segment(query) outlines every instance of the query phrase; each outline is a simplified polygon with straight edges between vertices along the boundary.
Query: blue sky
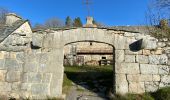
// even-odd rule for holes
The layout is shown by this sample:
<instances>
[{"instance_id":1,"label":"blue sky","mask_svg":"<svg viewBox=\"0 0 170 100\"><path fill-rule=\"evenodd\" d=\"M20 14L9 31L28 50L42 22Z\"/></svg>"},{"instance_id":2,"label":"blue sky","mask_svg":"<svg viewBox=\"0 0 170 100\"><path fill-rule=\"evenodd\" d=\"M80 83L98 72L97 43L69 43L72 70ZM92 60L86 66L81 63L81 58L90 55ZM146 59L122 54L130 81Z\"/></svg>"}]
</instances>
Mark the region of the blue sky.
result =
<instances>
[{"instance_id":1,"label":"blue sky","mask_svg":"<svg viewBox=\"0 0 170 100\"><path fill-rule=\"evenodd\" d=\"M83 0L1 0L0 3L0 7L4 7L15 13L19 14L21 16L26 19L29 19L33 25L36 23L42 23L46 20L50 18L55 17L65 20L66 16L70 16L71 18L80 17L81 17L82 20L84 24L85 23L85 19L87 15L87 10L85 5L82 4ZM112 26L119 25L144 25L145 23L145 13L147 9L148 1L150 0L92 0L91 11L91 16L93 16L94 17L96 21Z\"/></svg>"}]
</instances>

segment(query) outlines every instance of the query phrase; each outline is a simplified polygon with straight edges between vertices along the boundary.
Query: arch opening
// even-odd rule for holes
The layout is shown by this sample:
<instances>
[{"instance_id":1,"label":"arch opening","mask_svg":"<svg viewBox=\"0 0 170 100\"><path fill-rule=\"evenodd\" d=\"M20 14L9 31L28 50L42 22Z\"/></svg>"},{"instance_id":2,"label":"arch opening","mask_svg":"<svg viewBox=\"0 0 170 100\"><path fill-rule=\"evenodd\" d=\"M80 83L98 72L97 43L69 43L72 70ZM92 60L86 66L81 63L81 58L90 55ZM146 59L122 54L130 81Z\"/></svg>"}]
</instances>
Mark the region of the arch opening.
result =
<instances>
[{"instance_id":1,"label":"arch opening","mask_svg":"<svg viewBox=\"0 0 170 100\"><path fill-rule=\"evenodd\" d=\"M87 41L77 41L69 43L67 43L64 47L64 65L65 69L63 87L63 91L64 93L66 89L67 91L68 97L72 92L71 93L72 89L69 93L66 85L70 85L70 87L74 87L74 89L76 85L76 91L83 91L84 93L88 91L86 90L93 92L93 93L97 93L98 97L103 98L107 98L107 94L108 96L109 92L113 92L115 85L115 77L115 49L113 45L106 43L103 42L86 40Z\"/></svg>"}]
</instances>

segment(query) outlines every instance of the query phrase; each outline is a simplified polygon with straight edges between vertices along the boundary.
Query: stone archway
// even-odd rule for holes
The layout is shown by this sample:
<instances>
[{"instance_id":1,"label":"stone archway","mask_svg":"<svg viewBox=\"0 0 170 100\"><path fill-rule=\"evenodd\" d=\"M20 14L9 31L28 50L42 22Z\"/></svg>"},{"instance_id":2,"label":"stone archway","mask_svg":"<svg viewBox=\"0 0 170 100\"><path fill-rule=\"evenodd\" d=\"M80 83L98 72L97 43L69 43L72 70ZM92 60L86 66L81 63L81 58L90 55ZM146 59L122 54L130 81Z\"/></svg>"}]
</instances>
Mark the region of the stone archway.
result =
<instances>
[{"instance_id":1,"label":"stone archway","mask_svg":"<svg viewBox=\"0 0 170 100\"><path fill-rule=\"evenodd\" d=\"M62 89L63 71L64 71L63 64L63 58L64 56L63 51L64 45L75 42L84 41L97 41L103 43L109 44L115 47L115 65L117 65L122 62L124 61L124 50L127 49L128 51L129 47L129 42L128 44L129 40L131 42L136 40L129 39L119 34L119 33L117 34L116 35L114 30L108 31L107 29L89 28L79 28L75 29L71 29L62 31L62 30L52 32L54 33L49 33L46 39L44 44L49 43L53 45L44 45L44 47L48 48L52 48L52 50L50 52L50 56L52 56L52 58L50 61L50 65L48 65L53 73L53 78L50 85L51 89L50 89L52 97L53 96L59 95L62 93ZM119 84L118 88L114 87L114 90L120 92L129 92L121 88L124 87L124 84ZM116 85L116 75L117 77L116 73L114 78L115 82L114 82ZM112 70L116 71L115 68ZM57 65L57 69L56 67Z\"/></svg>"}]
</instances>

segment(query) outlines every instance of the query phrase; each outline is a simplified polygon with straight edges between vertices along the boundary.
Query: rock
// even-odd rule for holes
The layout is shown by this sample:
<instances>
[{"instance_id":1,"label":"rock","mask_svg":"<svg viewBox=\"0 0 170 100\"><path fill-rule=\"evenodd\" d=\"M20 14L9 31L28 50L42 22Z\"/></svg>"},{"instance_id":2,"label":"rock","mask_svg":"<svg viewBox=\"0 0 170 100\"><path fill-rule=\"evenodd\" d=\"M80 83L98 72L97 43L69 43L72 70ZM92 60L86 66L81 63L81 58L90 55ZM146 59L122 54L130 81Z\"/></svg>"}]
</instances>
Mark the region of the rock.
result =
<instances>
[{"instance_id":1,"label":"rock","mask_svg":"<svg viewBox=\"0 0 170 100\"><path fill-rule=\"evenodd\" d=\"M162 76L161 77L161 84L162 82L165 86L170 85L170 75L164 75Z\"/></svg>"},{"instance_id":2,"label":"rock","mask_svg":"<svg viewBox=\"0 0 170 100\"><path fill-rule=\"evenodd\" d=\"M145 89L144 82L130 82L129 85L129 92L132 93L144 93L145 91Z\"/></svg>"},{"instance_id":3,"label":"rock","mask_svg":"<svg viewBox=\"0 0 170 100\"><path fill-rule=\"evenodd\" d=\"M153 81L158 81L159 83L160 79L160 75L153 75Z\"/></svg>"},{"instance_id":4,"label":"rock","mask_svg":"<svg viewBox=\"0 0 170 100\"><path fill-rule=\"evenodd\" d=\"M161 64L159 65L163 64L167 64L168 60L168 57L164 54L162 55L149 55L149 63L152 64Z\"/></svg>"},{"instance_id":5,"label":"rock","mask_svg":"<svg viewBox=\"0 0 170 100\"><path fill-rule=\"evenodd\" d=\"M160 65L158 66L159 68L159 74L161 74L166 75L170 73L170 69L169 66L164 65Z\"/></svg>"},{"instance_id":6,"label":"rock","mask_svg":"<svg viewBox=\"0 0 170 100\"><path fill-rule=\"evenodd\" d=\"M5 65L4 67L5 63L5 60L4 59L0 59L0 69L3 69L1 70L5 69Z\"/></svg>"},{"instance_id":7,"label":"rock","mask_svg":"<svg viewBox=\"0 0 170 100\"><path fill-rule=\"evenodd\" d=\"M161 48L166 46L166 43L164 42L158 42L157 46L158 44L158 48L159 46Z\"/></svg>"},{"instance_id":8,"label":"rock","mask_svg":"<svg viewBox=\"0 0 170 100\"><path fill-rule=\"evenodd\" d=\"M148 56L142 55L136 55L136 60L138 63L145 64L149 63L149 59Z\"/></svg>"},{"instance_id":9,"label":"rock","mask_svg":"<svg viewBox=\"0 0 170 100\"><path fill-rule=\"evenodd\" d=\"M125 55L125 62L128 62L135 63L135 55Z\"/></svg>"},{"instance_id":10,"label":"rock","mask_svg":"<svg viewBox=\"0 0 170 100\"><path fill-rule=\"evenodd\" d=\"M123 62L125 58L124 57L124 50L115 50L115 61L118 62Z\"/></svg>"},{"instance_id":11,"label":"rock","mask_svg":"<svg viewBox=\"0 0 170 100\"><path fill-rule=\"evenodd\" d=\"M5 67L9 70L18 71L22 71L22 66L14 59L6 59L5 62Z\"/></svg>"},{"instance_id":12,"label":"rock","mask_svg":"<svg viewBox=\"0 0 170 100\"><path fill-rule=\"evenodd\" d=\"M116 68L116 73L127 74L139 74L140 70L139 72L139 64L137 63L116 63L115 67L116 66L115 70Z\"/></svg>"},{"instance_id":13,"label":"rock","mask_svg":"<svg viewBox=\"0 0 170 100\"><path fill-rule=\"evenodd\" d=\"M0 82L0 92L10 92L11 90L11 83L4 82Z\"/></svg>"},{"instance_id":14,"label":"rock","mask_svg":"<svg viewBox=\"0 0 170 100\"><path fill-rule=\"evenodd\" d=\"M150 75L154 74L158 74L158 66L156 65L144 64L140 64L140 68L141 74L152 74Z\"/></svg>"},{"instance_id":15,"label":"rock","mask_svg":"<svg viewBox=\"0 0 170 100\"><path fill-rule=\"evenodd\" d=\"M40 83L38 84L32 84L31 89L31 93L35 95L49 95L49 85L47 84Z\"/></svg>"},{"instance_id":16,"label":"rock","mask_svg":"<svg viewBox=\"0 0 170 100\"><path fill-rule=\"evenodd\" d=\"M145 82L145 88L146 92L156 92L154 91L158 90L159 86L159 82Z\"/></svg>"},{"instance_id":17,"label":"rock","mask_svg":"<svg viewBox=\"0 0 170 100\"><path fill-rule=\"evenodd\" d=\"M5 75L7 71L5 70L0 70L0 81L5 81Z\"/></svg>"},{"instance_id":18,"label":"rock","mask_svg":"<svg viewBox=\"0 0 170 100\"><path fill-rule=\"evenodd\" d=\"M116 89L116 93L124 94L128 93L128 83L126 79L126 75L124 74L116 74L116 84L115 82L116 86L115 84Z\"/></svg>"},{"instance_id":19,"label":"rock","mask_svg":"<svg viewBox=\"0 0 170 100\"><path fill-rule=\"evenodd\" d=\"M26 80L30 83L40 83L42 81L43 75L40 73L35 73L32 72L25 74L25 78L26 76L28 80Z\"/></svg>"},{"instance_id":20,"label":"rock","mask_svg":"<svg viewBox=\"0 0 170 100\"><path fill-rule=\"evenodd\" d=\"M17 82L21 81L21 73L17 71L8 71L7 74L6 81L9 82Z\"/></svg>"},{"instance_id":21,"label":"rock","mask_svg":"<svg viewBox=\"0 0 170 100\"><path fill-rule=\"evenodd\" d=\"M145 50L144 48L143 53L143 55L147 55L146 56L151 54L150 50Z\"/></svg>"},{"instance_id":22,"label":"rock","mask_svg":"<svg viewBox=\"0 0 170 100\"><path fill-rule=\"evenodd\" d=\"M25 62L24 67L24 72L37 72L38 71L38 67L39 65L38 64L40 63L36 62Z\"/></svg>"},{"instance_id":23,"label":"rock","mask_svg":"<svg viewBox=\"0 0 170 100\"><path fill-rule=\"evenodd\" d=\"M43 43L43 34L35 33L34 32L32 39L32 45L38 47L42 47Z\"/></svg>"}]
</instances>

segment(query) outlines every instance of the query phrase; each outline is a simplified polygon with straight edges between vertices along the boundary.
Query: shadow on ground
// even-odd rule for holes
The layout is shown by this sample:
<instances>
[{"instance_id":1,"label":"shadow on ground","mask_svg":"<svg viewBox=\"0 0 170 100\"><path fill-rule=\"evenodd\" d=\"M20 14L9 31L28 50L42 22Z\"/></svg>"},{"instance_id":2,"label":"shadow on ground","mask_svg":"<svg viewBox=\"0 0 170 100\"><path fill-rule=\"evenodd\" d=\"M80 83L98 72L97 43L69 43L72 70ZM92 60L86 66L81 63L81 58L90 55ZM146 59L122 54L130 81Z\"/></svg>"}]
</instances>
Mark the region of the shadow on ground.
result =
<instances>
[{"instance_id":1,"label":"shadow on ground","mask_svg":"<svg viewBox=\"0 0 170 100\"><path fill-rule=\"evenodd\" d=\"M100 66L102 67L97 67L97 70L95 66L95 68L89 67L91 68L87 67L81 67L83 68L79 67L75 69L77 70L73 69L76 67L65 67L65 73L68 79L70 80L78 86L82 87L85 89L79 88L81 89L77 91L84 91L84 89L94 93L98 95L98 96L102 98L107 99L107 96L111 90L113 86L113 75L112 66Z\"/></svg>"}]
</instances>

